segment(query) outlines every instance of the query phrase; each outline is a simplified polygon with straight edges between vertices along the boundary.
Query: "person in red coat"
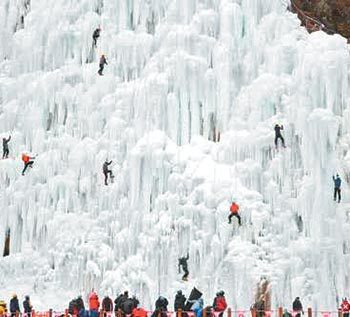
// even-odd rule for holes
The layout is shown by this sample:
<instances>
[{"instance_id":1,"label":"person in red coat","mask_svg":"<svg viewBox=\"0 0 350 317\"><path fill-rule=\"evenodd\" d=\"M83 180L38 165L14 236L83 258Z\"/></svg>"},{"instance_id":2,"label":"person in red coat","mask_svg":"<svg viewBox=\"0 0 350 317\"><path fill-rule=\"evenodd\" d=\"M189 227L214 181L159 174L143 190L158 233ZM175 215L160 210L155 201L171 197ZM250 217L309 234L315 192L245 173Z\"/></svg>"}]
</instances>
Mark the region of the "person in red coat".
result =
<instances>
[{"instance_id":1,"label":"person in red coat","mask_svg":"<svg viewBox=\"0 0 350 317\"><path fill-rule=\"evenodd\" d=\"M132 317L147 317L147 311L145 309L137 307L135 307L132 312Z\"/></svg>"},{"instance_id":2,"label":"person in red coat","mask_svg":"<svg viewBox=\"0 0 350 317\"><path fill-rule=\"evenodd\" d=\"M100 304L98 296L94 291L92 291L89 296L89 303L90 317L98 317L98 312Z\"/></svg>"},{"instance_id":3,"label":"person in red coat","mask_svg":"<svg viewBox=\"0 0 350 317\"><path fill-rule=\"evenodd\" d=\"M345 297L342 301L341 306L341 310L343 314L343 317L349 317L350 308L350 304L347 298Z\"/></svg>"},{"instance_id":4,"label":"person in red coat","mask_svg":"<svg viewBox=\"0 0 350 317\"><path fill-rule=\"evenodd\" d=\"M237 202L232 202L230 209L230 213L231 212L228 218L229 220L229 224L231 223L231 219L234 215L238 220L238 223L240 227L241 225L241 218L239 214L239 205L235 203Z\"/></svg>"},{"instance_id":5,"label":"person in red coat","mask_svg":"<svg viewBox=\"0 0 350 317\"><path fill-rule=\"evenodd\" d=\"M224 312L225 311L227 307L227 303L224 295L224 291L221 291L217 293L213 303L213 307L214 311L219 312L220 312L219 317L222 317Z\"/></svg>"}]
</instances>

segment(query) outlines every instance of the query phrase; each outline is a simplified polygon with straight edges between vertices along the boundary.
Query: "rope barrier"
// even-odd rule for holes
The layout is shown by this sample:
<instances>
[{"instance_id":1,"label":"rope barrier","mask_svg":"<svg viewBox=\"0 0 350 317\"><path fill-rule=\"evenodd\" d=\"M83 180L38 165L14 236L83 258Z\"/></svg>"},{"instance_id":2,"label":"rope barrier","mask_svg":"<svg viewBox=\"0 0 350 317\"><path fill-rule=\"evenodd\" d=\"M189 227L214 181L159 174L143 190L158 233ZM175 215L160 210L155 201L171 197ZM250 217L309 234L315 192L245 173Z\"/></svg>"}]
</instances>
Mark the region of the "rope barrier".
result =
<instances>
[{"instance_id":1,"label":"rope barrier","mask_svg":"<svg viewBox=\"0 0 350 317\"><path fill-rule=\"evenodd\" d=\"M280 317L287 311L290 315L290 316L294 317L301 314L303 312L284 309L282 307L272 310L264 310L246 309L236 310L228 309L225 315L229 317L231 316L244 317L248 317L248 315L254 316L258 315L266 317L276 314ZM34 311L31 313L11 313L7 312L7 313L0 314L0 317L62 317L79 316L77 315L68 313L68 310L62 311L56 311L50 310L48 311ZM196 313L193 311L159 311L145 310L150 317L154 312L158 312L165 313L168 317L179 316L182 314L192 317L196 317ZM308 311L312 312L312 315L320 314L323 317L340 316L344 313L340 309L335 311L333 310L320 310L314 311L309 308ZM124 314L116 311L108 312L100 310L98 313L100 317L115 317L119 315L119 314L124 317L132 317L132 314ZM211 316L219 316L222 312L211 310Z\"/></svg>"}]
</instances>

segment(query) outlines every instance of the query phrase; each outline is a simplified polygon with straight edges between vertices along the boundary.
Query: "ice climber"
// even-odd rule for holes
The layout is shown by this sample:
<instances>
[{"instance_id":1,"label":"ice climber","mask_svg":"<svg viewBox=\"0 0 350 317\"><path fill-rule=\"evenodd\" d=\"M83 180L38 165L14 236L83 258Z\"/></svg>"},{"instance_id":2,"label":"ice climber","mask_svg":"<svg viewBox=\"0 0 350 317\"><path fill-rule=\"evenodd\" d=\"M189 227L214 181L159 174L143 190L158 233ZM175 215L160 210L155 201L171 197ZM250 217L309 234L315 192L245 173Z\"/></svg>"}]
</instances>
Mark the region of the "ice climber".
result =
<instances>
[{"instance_id":1,"label":"ice climber","mask_svg":"<svg viewBox=\"0 0 350 317\"><path fill-rule=\"evenodd\" d=\"M98 28L94 30L93 34L92 38L93 36L93 46L96 47L97 47L97 40L100 36L101 29L99 26Z\"/></svg>"},{"instance_id":2,"label":"ice climber","mask_svg":"<svg viewBox=\"0 0 350 317\"><path fill-rule=\"evenodd\" d=\"M343 298L340 309L341 309L342 313L343 313L343 317L349 317L350 308L350 304L347 298L345 298L347 297Z\"/></svg>"},{"instance_id":3,"label":"ice climber","mask_svg":"<svg viewBox=\"0 0 350 317\"><path fill-rule=\"evenodd\" d=\"M23 153L22 156L22 160L24 163L24 168L22 172L23 177L26 174L24 174L26 170L28 167L28 166L32 168L33 166L35 157L31 157L25 153Z\"/></svg>"},{"instance_id":4,"label":"ice climber","mask_svg":"<svg viewBox=\"0 0 350 317\"><path fill-rule=\"evenodd\" d=\"M105 184L107 187L108 183L108 174L110 178L111 180L114 177L112 171L113 170L109 170L108 167L112 162L113 161L108 162L107 158L106 160L103 164L103 172L105 179Z\"/></svg>"},{"instance_id":5,"label":"ice climber","mask_svg":"<svg viewBox=\"0 0 350 317\"><path fill-rule=\"evenodd\" d=\"M300 313L304 314L303 309L302 302L301 304L300 297L296 297L294 301L293 300L292 308L294 313L296 313L295 316L296 317L300 317Z\"/></svg>"},{"instance_id":6,"label":"ice climber","mask_svg":"<svg viewBox=\"0 0 350 317\"><path fill-rule=\"evenodd\" d=\"M100 304L98 296L94 291L92 291L89 296L89 305L90 317L98 317L98 313Z\"/></svg>"},{"instance_id":7,"label":"ice climber","mask_svg":"<svg viewBox=\"0 0 350 317\"><path fill-rule=\"evenodd\" d=\"M23 303L24 312L26 315L26 317L31 317L32 307L30 300L30 298L27 294L25 297L25 299Z\"/></svg>"},{"instance_id":8,"label":"ice climber","mask_svg":"<svg viewBox=\"0 0 350 317\"><path fill-rule=\"evenodd\" d=\"M276 150L278 147L278 139L281 139L282 145L284 148L285 146L285 142L283 137L281 133L281 130L284 130L283 125L280 125L276 124L274 128L275 132L275 141L274 139Z\"/></svg>"},{"instance_id":9,"label":"ice climber","mask_svg":"<svg viewBox=\"0 0 350 317\"><path fill-rule=\"evenodd\" d=\"M4 138L2 139L3 141L3 159L8 158L9 152L9 148L8 143L10 142L11 138L11 136L9 136L8 139Z\"/></svg>"},{"instance_id":10,"label":"ice climber","mask_svg":"<svg viewBox=\"0 0 350 317\"><path fill-rule=\"evenodd\" d=\"M175 295L174 306L174 311L177 311L181 309L183 311L185 307L186 298L183 294L181 290L178 290L176 296Z\"/></svg>"},{"instance_id":11,"label":"ice climber","mask_svg":"<svg viewBox=\"0 0 350 317\"><path fill-rule=\"evenodd\" d=\"M99 69L98 73L101 77L103 75L104 65L108 65L105 55L102 54L100 60L99 65Z\"/></svg>"},{"instance_id":12,"label":"ice climber","mask_svg":"<svg viewBox=\"0 0 350 317\"><path fill-rule=\"evenodd\" d=\"M102 310L105 312L112 312L113 310L113 303L112 299L108 296L105 296L102 302Z\"/></svg>"},{"instance_id":13,"label":"ice climber","mask_svg":"<svg viewBox=\"0 0 350 317\"><path fill-rule=\"evenodd\" d=\"M228 215L229 222L227 223L231 224L231 220L233 216L237 218L238 219L238 223L240 227L241 225L241 216L239 214L239 205L235 202L233 201L230 207L230 212L231 212L229 216Z\"/></svg>"},{"instance_id":14,"label":"ice climber","mask_svg":"<svg viewBox=\"0 0 350 317\"><path fill-rule=\"evenodd\" d=\"M333 175L334 187L334 201L336 201L338 195L338 203L340 203L341 199L341 179L339 175L337 173L335 178Z\"/></svg>"},{"instance_id":15,"label":"ice climber","mask_svg":"<svg viewBox=\"0 0 350 317\"><path fill-rule=\"evenodd\" d=\"M214 299L213 304L213 308L215 312L220 312L219 317L221 317L223 316L223 312L225 311L227 307L227 303L224 294L225 294L224 291L220 291L216 293L216 297Z\"/></svg>"},{"instance_id":16,"label":"ice climber","mask_svg":"<svg viewBox=\"0 0 350 317\"><path fill-rule=\"evenodd\" d=\"M16 313L20 313L20 311L19 302L16 294L13 294L13 295L10 301L10 309L11 317L14 317L18 314Z\"/></svg>"},{"instance_id":17,"label":"ice climber","mask_svg":"<svg viewBox=\"0 0 350 317\"><path fill-rule=\"evenodd\" d=\"M184 275L182 276L182 280L187 282L189 273L188 268L188 263L187 263L189 259L189 255L188 252L186 257L182 257L178 259L178 269L180 274L180 266L184 272Z\"/></svg>"}]
</instances>

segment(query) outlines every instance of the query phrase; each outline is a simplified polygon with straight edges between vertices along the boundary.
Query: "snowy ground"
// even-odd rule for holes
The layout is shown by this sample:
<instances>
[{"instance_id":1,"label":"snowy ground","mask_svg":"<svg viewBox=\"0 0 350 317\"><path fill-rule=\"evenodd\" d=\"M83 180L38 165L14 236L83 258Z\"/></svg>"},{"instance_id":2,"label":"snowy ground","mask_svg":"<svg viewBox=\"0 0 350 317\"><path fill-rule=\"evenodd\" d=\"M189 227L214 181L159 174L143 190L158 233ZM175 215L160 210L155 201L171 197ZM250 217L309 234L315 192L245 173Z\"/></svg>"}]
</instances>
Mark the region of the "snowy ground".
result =
<instances>
[{"instance_id":1,"label":"snowy ground","mask_svg":"<svg viewBox=\"0 0 350 317\"><path fill-rule=\"evenodd\" d=\"M281 0L82 0L31 0L1 0L0 8L0 134L5 137L11 134L10 159L0 161L0 248L3 244L8 227L11 232L11 256L0 259L0 298L8 299L14 291L20 296L30 293L36 309L62 309L71 297L81 294L85 295L94 287L99 293L113 296L126 289L140 298L143 305L150 309L159 293L171 299L178 288L188 291L194 284L205 293L205 302L210 303L217 289L225 289L230 307L247 309L254 300L256 285L263 276L271 281L272 306L289 305L295 296L300 296L305 306L309 305L316 309L335 309L338 297L349 295L350 211L347 183L350 158L349 50L345 39L318 32L308 35ZM337 172L343 177L343 202L339 206L332 201L332 174ZM244 226L226 224L230 203L233 199L240 203ZM177 270L177 257L190 253L190 282L183 284ZM273 128L276 123L283 123L287 148L276 152L273 145ZM107 187L103 185L102 164L106 157L113 160L115 183ZM34 167L23 178L21 154L25 150L38 155ZM97 50L91 50L92 32L99 24L103 28ZM102 77L98 76L98 55L105 53L109 62ZM212 143L214 126L220 133L220 143ZM299 215L303 221L302 228L296 224Z\"/></svg>"}]
</instances>

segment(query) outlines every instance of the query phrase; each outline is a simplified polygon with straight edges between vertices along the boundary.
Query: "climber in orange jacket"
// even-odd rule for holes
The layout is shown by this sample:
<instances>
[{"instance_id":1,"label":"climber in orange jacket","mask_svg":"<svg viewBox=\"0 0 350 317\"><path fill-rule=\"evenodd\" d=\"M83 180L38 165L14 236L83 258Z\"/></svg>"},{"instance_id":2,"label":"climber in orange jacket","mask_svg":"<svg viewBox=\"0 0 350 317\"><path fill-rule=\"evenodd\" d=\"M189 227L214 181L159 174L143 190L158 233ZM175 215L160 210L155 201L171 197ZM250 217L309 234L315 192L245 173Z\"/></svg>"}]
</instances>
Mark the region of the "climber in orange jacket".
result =
<instances>
[{"instance_id":1,"label":"climber in orange jacket","mask_svg":"<svg viewBox=\"0 0 350 317\"><path fill-rule=\"evenodd\" d=\"M22 172L23 177L24 175L24 174L28 166L32 168L33 166L35 157L31 157L25 153L23 153L22 156L22 160L24 163L24 168Z\"/></svg>"},{"instance_id":2,"label":"climber in orange jacket","mask_svg":"<svg viewBox=\"0 0 350 317\"><path fill-rule=\"evenodd\" d=\"M238 223L240 227L241 225L241 218L238 212L239 210L239 205L235 203L237 202L232 202L230 209L231 214L228 216L229 222L230 225L231 221L231 220L234 215L238 220Z\"/></svg>"}]
</instances>

